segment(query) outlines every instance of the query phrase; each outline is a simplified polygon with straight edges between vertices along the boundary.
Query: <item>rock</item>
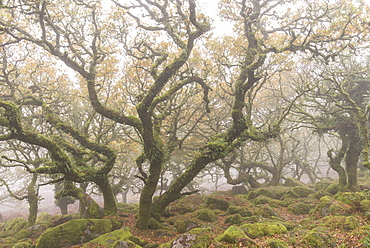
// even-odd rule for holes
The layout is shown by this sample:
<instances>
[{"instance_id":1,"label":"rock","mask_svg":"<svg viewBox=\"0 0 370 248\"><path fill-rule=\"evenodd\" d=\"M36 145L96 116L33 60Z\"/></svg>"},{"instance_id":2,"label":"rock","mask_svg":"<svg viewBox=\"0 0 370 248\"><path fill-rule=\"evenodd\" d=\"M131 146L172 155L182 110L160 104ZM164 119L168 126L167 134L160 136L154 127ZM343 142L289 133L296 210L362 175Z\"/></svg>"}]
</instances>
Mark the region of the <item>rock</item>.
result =
<instances>
[{"instance_id":1,"label":"rock","mask_svg":"<svg viewBox=\"0 0 370 248\"><path fill-rule=\"evenodd\" d=\"M327 188L326 191L331 194L334 195L339 192L339 184L335 183L330 184Z\"/></svg>"},{"instance_id":2,"label":"rock","mask_svg":"<svg viewBox=\"0 0 370 248\"><path fill-rule=\"evenodd\" d=\"M209 222L213 222L217 220L217 218L214 212L210 209L203 209L205 210L200 210L199 214L197 215L196 219Z\"/></svg>"},{"instance_id":3,"label":"rock","mask_svg":"<svg viewBox=\"0 0 370 248\"><path fill-rule=\"evenodd\" d=\"M325 247L335 247L335 241L328 233L328 232L321 228L316 228L312 230L305 235L302 240L303 244L307 245L307 246L320 248Z\"/></svg>"},{"instance_id":4,"label":"rock","mask_svg":"<svg viewBox=\"0 0 370 248\"><path fill-rule=\"evenodd\" d=\"M164 227L154 218L150 218L149 224L148 227L149 229L154 230L162 229Z\"/></svg>"},{"instance_id":5,"label":"rock","mask_svg":"<svg viewBox=\"0 0 370 248\"><path fill-rule=\"evenodd\" d=\"M293 214L298 215L308 214L310 211L310 210L314 208L315 206L311 204L301 203L300 202L298 203L289 205L288 208Z\"/></svg>"},{"instance_id":6,"label":"rock","mask_svg":"<svg viewBox=\"0 0 370 248\"><path fill-rule=\"evenodd\" d=\"M172 203L167 207L165 213L166 211L167 216L170 216L176 214L183 214L191 212L194 212L199 209L199 206L205 203L203 199L200 195L192 195L181 198Z\"/></svg>"},{"instance_id":7,"label":"rock","mask_svg":"<svg viewBox=\"0 0 370 248\"><path fill-rule=\"evenodd\" d=\"M246 187L242 186L234 186L233 188L232 186L231 193L233 195L244 194L248 194L248 191Z\"/></svg>"},{"instance_id":8,"label":"rock","mask_svg":"<svg viewBox=\"0 0 370 248\"><path fill-rule=\"evenodd\" d=\"M257 205L265 204L269 204L272 200L276 200L269 197L262 195L260 195L254 199L254 203Z\"/></svg>"},{"instance_id":9,"label":"rock","mask_svg":"<svg viewBox=\"0 0 370 248\"><path fill-rule=\"evenodd\" d=\"M287 248L289 247L288 243L278 239L272 238L274 239L270 239L266 240L267 245L271 248Z\"/></svg>"},{"instance_id":10,"label":"rock","mask_svg":"<svg viewBox=\"0 0 370 248\"><path fill-rule=\"evenodd\" d=\"M74 245L85 243L113 230L113 227L111 221L107 219L75 219L61 225L52 228L45 231L39 238L36 245L36 248L49 248L51 247L56 248Z\"/></svg>"},{"instance_id":11,"label":"rock","mask_svg":"<svg viewBox=\"0 0 370 248\"><path fill-rule=\"evenodd\" d=\"M236 214L229 216L224 220L225 224L230 225L240 225L242 223L243 219L241 215L239 214Z\"/></svg>"},{"instance_id":12,"label":"rock","mask_svg":"<svg viewBox=\"0 0 370 248\"><path fill-rule=\"evenodd\" d=\"M240 213L245 211L245 208L238 206L233 205L229 205L228 210L227 208L227 212L230 214L233 214Z\"/></svg>"},{"instance_id":13,"label":"rock","mask_svg":"<svg viewBox=\"0 0 370 248\"><path fill-rule=\"evenodd\" d=\"M333 183L332 182L331 180L325 180L325 179L321 181L315 183L315 189L316 191L323 190L323 191L327 190L328 186Z\"/></svg>"},{"instance_id":14,"label":"rock","mask_svg":"<svg viewBox=\"0 0 370 248\"><path fill-rule=\"evenodd\" d=\"M360 207L361 211L366 212L370 212L370 200L366 199L365 199L361 201L360 202Z\"/></svg>"},{"instance_id":15,"label":"rock","mask_svg":"<svg viewBox=\"0 0 370 248\"><path fill-rule=\"evenodd\" d=\"M241 229L235 226L230 226L224 233L217 238L217 241L220 241L225 242L231 244L235 244L243 242L243 245L246 247L258 247L255 242L248 237Z\"/></svg>"},{"instance_id":16,"label":"rock","mask_svg":"<svg viewBox=\"0 0 370 248\"><path fill-rule=\"evenodd\" d=\"M83 246L83 248L92 247L103 246L101 247L114 248L129 247L138 248L146 245L148 242L137 237L132 235L128 229L123 228L102 235L90 241Z\"/></svg>"},{"instance_id":17,"label":"rock","mask_svg":"<svg viewBox=\"0 0 370 248\"><path fill-rule=\"evenodd\" d=\"M212 240L210 237L211 236L211 232L210 228L196 228L191 230L187 233L182 234L173 241L171 243L170 247L173 248L199 248L208 247L210 244Z\"/></svg>"},{"instance_id":18,"label":"rock","mask_svg":"<svg viewBox=\"0 0 370 248\"><path fill-rule=\"evenodd\" d=\"M322 226L329 227L330 229L335 230L339 229L344 230L353 230L359 227L360 219L357 218L353 216L327 216L319 220L321 224L319 225Z\"/></svg>"},{"instance_id":19,"label":"rock","mask_svg":"<svg viewBox=\"0 0 370 248\"><path fill-rule=\"evenodd\" d=\"M31 231L27 229L22 229L13 236L15 238L13 239L20 240L27 238L30 238L32 234L32 231Z\"/></svg>"},{"instance_id":20,"label":"rock","mask_svg":"<svg viewBox=\"0 0 370 248\"><path fill-rule=\"evenodd\" d=\"M255 238L265 236L272 236L276 234L282 234L287 233L287 229L283 224L259 223L254 223L250 224L243 224L240 228L246 235L252 238Z\"/></svg>"},{"instance_id":21,"label":"rock","mask_svg":"<svg viewBox=\"0 0 370 248\"><path fill-rule=\"evenodd\" d=\"M297 186L295 187L291 190L301 198L305 198L309 196L312 192L313 193L315 192L311 189L305 186Z\"/></svg>"},{"instance_id":22,"label":"rock","mask_svg":"<svg viewBox=\"0 0 370 248\"><path fill-rule=\"evenodd\" d=\"M182 220L183 219L179 219L175 221L174 226L179 233L184 233L194 228L198 227L198 224L195 222L188 219Z\"/></svg>"},{"instance_id":23,"label":"rock","mask_svg":"<svg viewBox=\"0 0 370 248\"><path fill-rule=\"evenodd\" d=\"M276 186L272 187L266 187L262 188L254 189L250 191L247 197L248 200L254 199L259 196L261 195L266 196L271 198L280 200L285 193L289 190L291 189L291 188L283 186Z\"/></svg>"},{"instance_id":24,"label":"rock","mask_svg":"<svg viewBox=\"0 0 370 248\"><path fill-rule=\"evenodd\" d=\"M304 186L306 185L302 182L298 180L291 177L287 177L283 185L286 186L291 187L300 186Z\"/></svg>"},{"instance_id":25,"label":"rock","mask_svg":"<svg viewBox=\"0 0 370 248\"><path fill-rule=\"evenodd\" d=\"M256 217L257 216L265 218L274 217L281 218L281 216L275 211L270 207L268 206L263 206L259 208L253 213Z\"/></svg>"},{"instance_id":26,"label":"rock","mask_svg":"<svg viewBox=\"0 0 370 248\"><path fill-rule=\"evenodd\" d=\"M320 203L317 205L312 213L312 215L316 215L319 217L324 217L328 215L346 215L351 206L348 205L333 198L329 196L325 196L321 198L320 199Z\"/></svg>"},{"instance_id":27,"label":"rock","mask_svg":"<svg viewBox=\"0 0 370 248\"><path fill-rule=\"evenodd\" d=\"M230 204L229 203L229 202L224 199L220 198L220 196L218 195L211 195L206 198L206 204L209 208L214 209L219 209L223 211L226 211Z\"/></svg>"},{"instance_id":28,"label":"rock","mask_svg":"<svg viewBox=\"0 0 370 248\"><path fill-rule=\"evenodd\" d=\"M10 247L14 248L32 248L34 247L31 239L26 239L24 240L23 240L14 244L14 245Z\"/></svg>"}]
</instances>

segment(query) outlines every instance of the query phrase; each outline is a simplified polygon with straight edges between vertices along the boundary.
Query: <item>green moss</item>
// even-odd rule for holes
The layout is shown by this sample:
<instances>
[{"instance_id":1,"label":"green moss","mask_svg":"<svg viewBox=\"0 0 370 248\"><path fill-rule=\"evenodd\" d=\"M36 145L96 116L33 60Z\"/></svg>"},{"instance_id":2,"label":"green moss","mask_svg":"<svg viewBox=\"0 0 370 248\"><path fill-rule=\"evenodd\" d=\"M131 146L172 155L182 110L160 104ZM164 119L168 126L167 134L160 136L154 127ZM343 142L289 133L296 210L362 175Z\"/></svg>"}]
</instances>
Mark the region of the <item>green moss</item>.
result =
<instances>
[{"instance_id":1,"label":"green moss","mask_svg":"<svg viewBox=\"0 0 370 248\"><path fill-rule=\"evenodd\" d=\"M312 215L316 215L320 217L324 217L328 215L346 215L350 206L333 198L329 196L325 196L321 198L320 197L320 202L310 214Z\"/></svg>"},{"instance_id":2,"label":"green moss","mask_svg":"<svg viewBox=\"0 0 370 248\"><path fill-rule=\"evenodd\" d=\"M370 200L366 199L365 199L361 201L360 202L360 207L361 211L366 212L370 212Z\"/></svg>"},{"instance_id":3,"label":"green moss","mask_svg":"<svg viewBox=\"0 0 370 248\"><path fill-rule=\"evenodd\" d=\"M287 199L291 198L292 199L297 199L301 197L292 190L290 190L286 192L282 198L283 199Z\"/></svg>"},{"instance_id":4,"label":"green moss","mask_svg":"<svg viewBox=\"0 0 370 248\"><path fill-rule=\"evenodd\" d=\"M299 186L304 186L305 188L305 184L302 182L296 179L291 177L287 177L284 183L284 186L292 187Z\"/></svg>"},{"instance_id":5,"label":"green moss","mask_svg":"<svg viewBox=\"0 0 370 248\"><path fill-rule=\"evenodd\" d=\"M297 186L295 187L291 190L301 198L305 198L306 197L312 193L313 193L313 190L305 186Z\"/></svg>"},{"instance_id":6,"label":"green moss","mask_svg":"<svg viewBox=\"0 0 370 248\"><path fill-rule=\"evenodd\" d=\"M274 239L270 239L266 240L266 245L267 243L268 247L273 248L287 248L289 247L288 243L278 239L272 238Z\"/></svg>"},{"instance_id":7,"label":"green moss","mask_svg":"<svg viewBox=\"0 0 370 248\"><path fill-rule=\"evenodd\" d=\"M185 233L187 230L187 222L185 220L179 219L174 223L174 227L175 227L177 232L181 233Z\"/></svg>"},{"instance_id":8,"label":"green moss","mask_svg":"<svg viewBox=\"0 0 370 248\"><path fill-rule=\"evenodd\" d=\"M288 210L292 212L293 214L298 215L307 214L311 211L310 210L314 208L315 206L311 204L301 203L300 202L298 203L289 205L288 208Z\"/></svg>"},{"instance_id":9,"label":"green moss","mask_svg":"<svg viewBox=\"0 0 370 248\"><path fill-rule=\"evenodd\" d=\"M344 203L351 205L356 202L358 203L361 202L361 201L369 198L369 195L363 192L339 192L341 193L337 193L334 198Z\"/></svg>"},{"instance_id":10,"label":"green moss","mask_svg":"<svg viewBox=\"0 0 370 248\"><path fill-rule=\"evenodd\" d=\"M291 188L283 186L277 186L273 187L268 187L255 189L249 192L247 199L254 199L259 196L261 195L266 196L271 198L280 200L285 193L289 190L291 189Z\"/></svg>"},{"instance_id":11,"label":"green moss","mask_svg":"<svg viewBox=\"0 0 370 248\"><path fill-rule=\"evenodd\" d=\"M161 229L164 227L154 218L150 218L148 228L152 230L156 230Z\"/></svg>"},{"instance_id":12,"label":"green moss","mask_svg":"<svg viewBox=\"0 0 370 248\"><path fill-rule=\"evenodd\" d=\"M317 191L322 190L326 190L328 187L332 182L327 180L321 180L323 181L316 182L315 185L315 190Z\"/></svg>"},{"instance_id":13,"label":"green moss","mask_svg":"<svg viewBox=\"0 0 370 248\"><path fill-rule=\"evenodd\" d=\"M235 215L228 216L225 220L225 224L230 225L240 225L242 223L243 219L241 215L239 214L233 214Z\"/></svg>"},{"instance_id":14,"label":"green moss","mask_svg":"<svg viewBox=\"0 0 370 248\"><path fill-rule=\"evenodd\" d=\"M54 216L46 212L43 212L41 213L37 216L36 223L43 222L47 222L51 220L52 218Z\"/></svg>"},{"instance_id":15,"label":"green moss","mask_svg":"<svg viewBox=\"0 0 370 248\"><path fill-rule=\"evenodd\" d=\"M339 192L339 184L337 183L333 183L329 185L326 189L327 192L333 195L334 195Z\"/></svg>"},{"instance_id":16,"label":"green moss","mask_svg":"<svg viewBox=\"0 0 370 248\"><path fill-rule=\"evenodd\" d=\"M184 233L190 230L199 226L197 223L190 219L177 219L174 224L174 226L179 233Z\"/></svg>"},{"instance_id":17,"label":"green moss","mask_svg":"<svg viewBox=\"0 0 370 248\"><path fill-rule=\"evenodd\" d=\"M257 205L264 204L269 204L271 200L276 200L269 197L262 195L261 195L259 196L254 199L254 203Z\"/></svg>"},{"instance_id":18,"label":"green moss","mask_svg":"<svg viewBox=\"0 0 370 248\"><path fill-rule=\"evenodd\" d=\"M57 248L67 246L75 245L87 242L105 233L112 231L113 227L111 221L107 219L76 219L55 227L47 230L40 236L36 245L36 248L47 248L52 247Z\"/></svg>"},{"instance_id":19,"label":"green moss","mask_svg":"<svg viewBox=\"0 0 370 248\"><path fill-rule=\"evenodd\" d=\"M227 210L227 211L229 214L233 214L240 213L245 211L245 208L239 206L233 205L229 205L228 209Z\"/></svg>"},{"instance_id":20,"label":"green moss","mask_svg":"<svg viewBox=\"0 0 370 248\"><path fill-rule=\"evenodd\" d=\"M213 211L209 209L203 209L205 210L200 210L196 218L199 220L210 222L213 222L217 220L217 218L214 212L215 211Z\"/></svg>"},{"instance_id":21,"label":"green moss","mask_svg":"<svg viewBox=\"0 0 370 248\"><path fill-rule=\"evenodd\" d=\"M224 199L216 195L211 195L206 198L206 204L209 208L214 209L219 209L223 211L226 211L228 208L230 204Z\"/></svg>"},{"instance_id":22,"label":"green moss","mask_svg":"<svg viewBox=\"0 0 370 248\"><path fill-rule=\"evenodd\" d=\"M263 236L271 236L277 234L282 234L287 233L287 229L284 225L280 224L262 223L255 223L251 224L244 224L239 228L245 232L245 234L252 238L255 238Z\"/></svg>"},{"instance_id":23,"label":"green moss","mask_svg":"<svg viewBox=\"0 0 370 248\"><path fill-rule=\"evenodd\" d=\"M234 244L239 243L237 242L244 239L248 239L248 238L244 232L239 228L235 226L230 226L223 234L218 237L217 236L217 241L220 241L225 242L230 244Z\"/></svg>"},{"instance_id":24,"label":"green moss","mask_svg":"<svg viewBox=\"0 0 370 248\"><path fill-rule=\"evenodd\" d=\"M176 239L171 242L164 244L163 244L159 247L185 247L204 248L208 248L212 241L211 234L211 229L209 228L195 228L186 233L182 234L176 238Z\"/></svg>"},{"instance_id":25,"label":"green moss","mask_svg":"<svg viewBox=\"0 0 370 248\"><path fill-rule=\"evenodd\" d=\"M313 247L321 248L322 247L335 247L335 241L328 233L328 232L321 228L316 228L306 234L303 238L302 241L303 244Z\"/></svg>"},{"instance_id":26,"label":"green moss","mask_svg":"<svg viewBox=\"0 0 370 248\"><path fill-rule=\"evenodd\" d=\"M34 247L32 243L32 240L28 239L24 240L21 240L23 241L17 243L10 247L15 248L32 248Z\"/></svg>"},{"instance_id":27,"label":"green moss","mask_svg":"<svg viewBox=\"0 0 370 248\"><path fill-rule=\"evenodd\" d=\"M32 233L29 229L23 229L21 230L14 235L14 238L17 240L19 240L31 237Z\"/></svg>"},{"instance_id":28,"label":"green moss","mask_svg":"<svg viewBox=\"0 0 370 248\"><path fill-rule=\"evenodd\" d=\"M169 213L169 215L174 214L183 214L191 212L194 212L199 209L199 206L205 203L203 199L200 195L193 195L185 197L184 197L170 204L166 209L166 213Z\"/></svg>"},{"instance_id":29,"label":"green moss","mask_svg":"<svg viewBox=\"0 0 370 248\"><path fill-rule=\"evenodd\" d=\"M14 218L9 220L4 224L3 229L5 231L9 231L16 232L24 228L28 223L24 218L20 217L16 218Z\"/></svg>"},{"instance_id":30,"label":"green moss","mask_svg":"<svg viewBox=\"0 0 370 248\"><path fill-rule=\"evenodd\" d=\"M119 242L127 242L125 243L129 245L131 244L132 245L127 247L134 247L139 248L137 247L145 246L148 242L137 237L132 235L128 229L119 229L105 234L104 234L90 241L83 246L83 248L94 247L108 247L106 248L112 247L112 248L119 244Z\"/></svg>"}]
</instances>

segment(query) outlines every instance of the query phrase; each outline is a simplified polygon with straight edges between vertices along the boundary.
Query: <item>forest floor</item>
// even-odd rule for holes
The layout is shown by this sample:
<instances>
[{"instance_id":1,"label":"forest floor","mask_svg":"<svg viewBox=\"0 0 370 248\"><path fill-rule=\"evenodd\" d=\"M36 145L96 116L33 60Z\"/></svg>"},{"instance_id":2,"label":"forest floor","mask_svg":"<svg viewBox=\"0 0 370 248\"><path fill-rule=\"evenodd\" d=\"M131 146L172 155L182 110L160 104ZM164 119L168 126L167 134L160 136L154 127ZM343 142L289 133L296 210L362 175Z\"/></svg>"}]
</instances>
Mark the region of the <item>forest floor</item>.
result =
<instances>
[{"instance_id":1,"label":"forest floor","mask_svg":"<svg viewBox=\"0 0 370 248\"><path fill-rule=\"evenodd\" d=\"M153 222L152 229L143 231L135 228L137 209L137 204L119 204L119 216L114 219L119 222L121 227L127 229L133 236L146 241L147 245L135 247L220 247L270 247L274 248L303 247L339 247L343 248L370 247L370 191L366 190L355 192L335 192L335 186L327 184L325 187L300 185L259 188L242 194L237 194L231 190L226 192L219 192L206 196L196 195L188 196L173 203L166 209L165 215L160 222ZM26 224L22 227L20 223L27 223L18 217L0 224L0 247L31 247L44 248L40 244L40 236L46 229L50 230L55 226L64 225L77 216L76 214L68 216L54 216L42 213L38 220L38 226L47 225L42 231L19 235L26 230ZM70 243L64 246L62 239L58 247L71 247L76 248L83 247L122 247L120 246L102 245L101 241L90 241L87 246L84 242ZM195 239L184 245L184 238L194 234ZM225 235L232 229L237 230L242 230L240 234ZM21 242L30 245L17 246Z\"/></svg>"}]
</instances>

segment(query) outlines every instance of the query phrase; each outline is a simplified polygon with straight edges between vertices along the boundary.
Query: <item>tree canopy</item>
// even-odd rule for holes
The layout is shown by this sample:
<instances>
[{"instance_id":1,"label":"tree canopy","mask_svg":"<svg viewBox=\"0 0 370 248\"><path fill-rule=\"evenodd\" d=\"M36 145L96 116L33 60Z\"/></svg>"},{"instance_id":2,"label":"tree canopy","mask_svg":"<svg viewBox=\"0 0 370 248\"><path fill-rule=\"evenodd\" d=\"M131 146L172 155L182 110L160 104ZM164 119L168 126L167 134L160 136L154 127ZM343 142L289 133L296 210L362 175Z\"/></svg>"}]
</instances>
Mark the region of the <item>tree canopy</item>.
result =
<instances>
[{"instance_id":1,"label":"tree canopy","mask_svg":"<svg viewBox=\"0 0 370 248\"><path fill-rule=\"evenodd\" d=\"M222 169L228 174L227 163L237 151L252 149L254 143L263 144L272 166L265 166L261 163L250 163L238 171L252 176L252 167L273 173L273 186L279 183L284 167L301 160L297 156L298 144L289 133L304 126L314 129L320 134L334 130L340 135L344 153L354 149L353 157L347 154L347 167L356 169L361 153L364 164L368 166L368 82L367 68L357 72L350 66L367 59L356 54L367 54L370 23L367 5L361 1L318 1L263 0L219 1L219 16L231 23L233 31L230 35L214 33L212 17L205 15L202 5L195 0L86 1L76 0L40 1L8 0L1 3L0 18L1 64L0 83L0 141L4 147L14 141L42 148L42 152L37 155L41 162L36 166L29 166L34 162L17 156L21 148L3 154L2 165L20 165L29 173L49 176L49 183L65 182L60 196L71 195L86 203L91 217L114 215L117 210L112 184L118 163L131 167L140 181L140 203L137 226L142 229L150 228L150 218L159 219L167 205L180 197L199 191L188 185L208 166L223 161ZM104 198L104 213L98 212L89 197L76 183L96 183ZM156 200L153 196L166 175L174 175ZM265 144L275 137L280 146L280 151ZM256 155L248 162L263 162L263 156ZM242 182L257 183L247 176ZM346 142L355 142L357 146L350 145L346 149ZM333 169L333 153L328 153ZM356 187L356 181L351 181L350 187ZM349 122L343 129L337 126Z\"/></svg>"}]
</instances>

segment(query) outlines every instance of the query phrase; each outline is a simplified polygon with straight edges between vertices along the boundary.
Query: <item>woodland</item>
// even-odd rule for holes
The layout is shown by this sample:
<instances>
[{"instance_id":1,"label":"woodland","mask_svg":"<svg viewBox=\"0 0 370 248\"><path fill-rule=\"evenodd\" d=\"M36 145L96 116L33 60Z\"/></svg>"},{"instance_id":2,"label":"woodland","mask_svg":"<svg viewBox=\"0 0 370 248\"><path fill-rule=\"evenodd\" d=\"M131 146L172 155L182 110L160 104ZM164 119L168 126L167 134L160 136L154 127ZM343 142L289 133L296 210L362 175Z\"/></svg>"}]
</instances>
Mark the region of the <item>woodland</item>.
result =
<instances>
[{"instance_id":1,"label":"woodland","mask_svg":"<svg viewBox=\"0 0 370 248\"><path fill-rule=\"evenodd\" d=\"M0 204L26 202L28 210L27 219L0 216L0 247L316 247L370 247L370 165L369 156L370 104L370 5L364 0L224 0L217 1L177 0L2 0L0 8ZM54 187L54 202L60 209L60 216L38 211L42 198L40 192L45 187ZM138 203L126 204L128 193L138 196ZM80 205L73 214L68 206L76 202ZM216 190L226 184L229 191Z\"/></svg>"}]
</instances>

